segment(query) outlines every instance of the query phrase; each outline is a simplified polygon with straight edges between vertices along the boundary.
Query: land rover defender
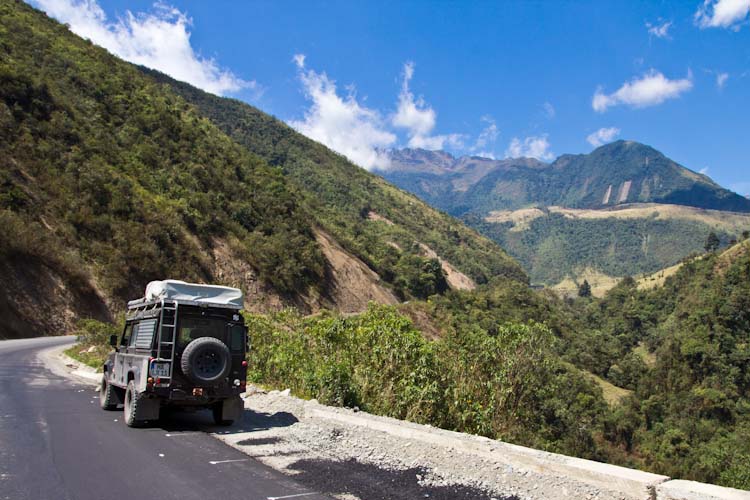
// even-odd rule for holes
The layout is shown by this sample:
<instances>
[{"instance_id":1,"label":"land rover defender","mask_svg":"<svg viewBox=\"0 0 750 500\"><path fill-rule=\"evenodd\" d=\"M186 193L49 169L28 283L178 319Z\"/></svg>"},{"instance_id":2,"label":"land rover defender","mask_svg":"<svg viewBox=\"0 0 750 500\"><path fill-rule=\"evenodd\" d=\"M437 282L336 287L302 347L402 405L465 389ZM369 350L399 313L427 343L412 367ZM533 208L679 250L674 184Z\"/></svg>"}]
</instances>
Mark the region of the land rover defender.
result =
<instances>
[{"instance_id":1,"label":"land rover defender","mask_svg":"<svg viewBox=\"0 0 750 500\"><path fill-rule=\"evenodd\" d=\"M105 360L100 388L100 406L106 410L114 410L123 404L125 424L135 427L158 419L162 408L198 409L203 408L211 409L216 425L230 425L241 416L243 404L240 395L246 390L247 354L247 330L240 312L243 305L243 294L239 289L212 285L193 284L175 280L149 282L144 297L128 303L124 329L120 337L114 336L109 340L115 350Z\"/></svg>"}]
</instances>

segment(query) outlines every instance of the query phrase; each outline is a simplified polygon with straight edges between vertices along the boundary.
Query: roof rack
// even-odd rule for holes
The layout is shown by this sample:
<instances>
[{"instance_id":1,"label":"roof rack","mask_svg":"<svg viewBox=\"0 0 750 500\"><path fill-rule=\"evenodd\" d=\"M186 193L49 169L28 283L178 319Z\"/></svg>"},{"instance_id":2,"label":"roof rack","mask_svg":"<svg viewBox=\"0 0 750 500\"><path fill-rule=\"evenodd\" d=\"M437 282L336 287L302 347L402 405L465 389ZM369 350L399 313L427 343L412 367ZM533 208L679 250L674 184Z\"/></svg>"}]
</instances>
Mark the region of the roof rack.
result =
<instances>
[{"instance_id":1,"label":"roof rack","mask_svg":"<svg viewBox=\"0 0 750 500\"><path fill-rule=\"evenodd\" d=\"M143 298L128 301L128 310L145 308L152 305L155 307L163 301L168 301L175 304L204 307L212 307L239 310L243 308L244 299L242 291L236 288L223 286L189 283L177 280L163 280L159 281L153 281L148 284Z\"/></svg>"},{"instance_id":2,"label":"roof rack","mask_svg":"<svg viewBox=\"0 0 750 500\"><path fill-rule=\"evenodd\" d=\"M238 310L243 308L234 304L225 304L183 299L156 299L146 300L146 298L140 298L128 302L128 310L144 310L151 306L155 308L161 306L162 302L177 303L175 304L192 306L218 308L222 308Z\"/></svg>"}]
</instances>

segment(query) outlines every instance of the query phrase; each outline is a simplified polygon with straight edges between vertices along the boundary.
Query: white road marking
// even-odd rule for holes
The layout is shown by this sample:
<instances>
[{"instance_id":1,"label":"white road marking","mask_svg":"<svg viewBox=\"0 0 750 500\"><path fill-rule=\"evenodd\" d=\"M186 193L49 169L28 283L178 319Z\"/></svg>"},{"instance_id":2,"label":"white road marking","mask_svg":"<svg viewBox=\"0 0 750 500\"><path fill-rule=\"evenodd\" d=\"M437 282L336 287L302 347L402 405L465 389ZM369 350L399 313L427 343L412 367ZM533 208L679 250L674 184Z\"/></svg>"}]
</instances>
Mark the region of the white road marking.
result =
<instances>
[{"instance_id":1,"label":"white road marking","mask_svg":"<svg viewBox=\"0 0 750 500\"><path fill-rule=\"evenodd\" d=\"M212 465L213 465L225 463L236 462L241 462L249 460L247 459L231 459L231 460L211 461L208 462ZM284 497L280 497L278 498L282 498Z\"/></svg>"},{"instance_id":2,"label":"white road marking","mask_svg":"<svg viewBox=\"0 0 750 500\"><path fill-rule=\"evenodd\" d=\"M159 453L158 456L160 457L164 457L165 455L163 453Z\"/></svg>"},{"instance_id":3,"label":"white road marking","mask_svg":"<svg viewBox=\"0 0 750 500\"><path fill-rule=\"evenodd\" d=\"M165 437L173 437L189 435L202 434L201 432L181 432L173 434L171 433L167 433L166 432Z\"/></svg>"},{"instance_id":4,"label":"white road marking","mask_svg":"<svg viewBox=\"0 0 750 500\"><path fill-rule=\"evenodd\" d=\"M309 492L307 493L295 494L283 496L273 497L267 497L267 500L277 500L307 496L318 494L314 492Z\"/></svg>"}]
</instances>

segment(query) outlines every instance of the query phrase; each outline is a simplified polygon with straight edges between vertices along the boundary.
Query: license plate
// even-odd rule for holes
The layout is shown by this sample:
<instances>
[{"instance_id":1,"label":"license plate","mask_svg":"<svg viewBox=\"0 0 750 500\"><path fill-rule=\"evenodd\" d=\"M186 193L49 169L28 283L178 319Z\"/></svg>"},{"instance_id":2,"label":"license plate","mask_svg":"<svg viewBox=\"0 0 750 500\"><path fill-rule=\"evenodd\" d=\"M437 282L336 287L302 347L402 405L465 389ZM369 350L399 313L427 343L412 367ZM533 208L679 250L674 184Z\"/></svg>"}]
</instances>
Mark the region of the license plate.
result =
<instances>
[{"instance_id":1,"label":"license plate","mask_svg":"<svg viewBox=\"0 0 750 500\"><path fill-rule=\"evenodd\" d=\"M152 362L150 366L150 372L151 376L158 377L169 377L169 366L170 366L168 362Z\"/></svg>"}]
</instances>

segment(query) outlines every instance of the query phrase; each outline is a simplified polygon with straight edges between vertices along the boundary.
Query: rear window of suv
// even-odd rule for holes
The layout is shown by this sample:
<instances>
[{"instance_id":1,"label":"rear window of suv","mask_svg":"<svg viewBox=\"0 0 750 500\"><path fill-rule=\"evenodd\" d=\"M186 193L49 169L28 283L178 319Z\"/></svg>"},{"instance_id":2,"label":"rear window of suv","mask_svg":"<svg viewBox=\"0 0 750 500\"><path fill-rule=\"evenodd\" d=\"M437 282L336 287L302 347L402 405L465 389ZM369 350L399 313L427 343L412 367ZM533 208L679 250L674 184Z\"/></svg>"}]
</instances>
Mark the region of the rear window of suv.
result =
<instances>
[{"instance_id":1,"label":"rear window of suv","mask_svg":"<svg viewBox=\"0 0 750 500\"><path fill-rule=\"evenodd\" d=\"M183 348L194 339L201 337L214 337L226 343L227 321L223 319L213 318L202 318L182 317L179 322L178 333L178 347Z\"/></svg>"}]
</instances>

